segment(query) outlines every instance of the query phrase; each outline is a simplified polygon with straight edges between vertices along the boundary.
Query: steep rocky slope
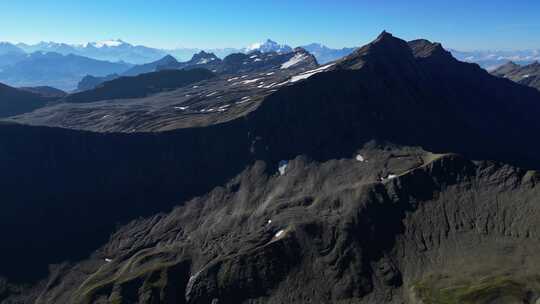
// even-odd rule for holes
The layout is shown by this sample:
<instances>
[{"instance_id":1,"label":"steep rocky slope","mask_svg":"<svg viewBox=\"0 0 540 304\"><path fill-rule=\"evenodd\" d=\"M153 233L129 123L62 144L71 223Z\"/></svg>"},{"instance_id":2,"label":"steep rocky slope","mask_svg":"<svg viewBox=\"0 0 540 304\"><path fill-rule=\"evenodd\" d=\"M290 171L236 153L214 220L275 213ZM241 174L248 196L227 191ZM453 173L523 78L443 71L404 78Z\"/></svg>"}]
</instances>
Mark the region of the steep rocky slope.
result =
<instances>
[{"instance_id":1,"label":"steep rocky slope","mask_svg":"<svg viewBox=\"0 0 540 304\"><path fill-rule=\"evenodd\" d=\"M442 277L440 285L445 288L459 288L464 280L489 286L477 292L475 304L501 298L518 303L524 299L535 301L540 298L538 259L534 253L539 247L539 173L490 162L473 162L452 154L437 155L414 149L369 144L349 158L317 163L300 157L290 161L280 174L259 161L225 185L172 211L130 223L113 235L109 243L84 262L73 266L59 266L36 299L36 303L80 302L85 303L389 303L436 303L436 289L430 286L433 277ZM502 279L511 284L504 297L488 288ZM448 292L459 303L470 303L457 292Z\"/></svg>"},{"instance_id":2,"label":"steep rocky slope","mask_svg":"<svg viewBox=\"0 0 540 304\"><path fill-rule=\"evenodd\" d=\"M9 124L0 125L0 162L10 175L1 176L5 200L1 212L0 231L14 231L5 237L0 269L13 282L33 282L46 277L47 265L55 263L48 278L20 292L21 285L3 284L6 301L29 303L312 303L454 303L533 302L538 298L536 250L538 246L538 176L540 143L534 139L540 128L540 92L488 74L477 66L456 61L440 45L421 40L407 43L384 32L377 40L336 63L287 77L284 85L260 98L251 109L219 123L185 125L170 132L119 134L106 134ZM117 223L123 223L142 217L122 227L106 242ZM197 113L200 118L219 114Z\"/></svg>"}]
</instances>

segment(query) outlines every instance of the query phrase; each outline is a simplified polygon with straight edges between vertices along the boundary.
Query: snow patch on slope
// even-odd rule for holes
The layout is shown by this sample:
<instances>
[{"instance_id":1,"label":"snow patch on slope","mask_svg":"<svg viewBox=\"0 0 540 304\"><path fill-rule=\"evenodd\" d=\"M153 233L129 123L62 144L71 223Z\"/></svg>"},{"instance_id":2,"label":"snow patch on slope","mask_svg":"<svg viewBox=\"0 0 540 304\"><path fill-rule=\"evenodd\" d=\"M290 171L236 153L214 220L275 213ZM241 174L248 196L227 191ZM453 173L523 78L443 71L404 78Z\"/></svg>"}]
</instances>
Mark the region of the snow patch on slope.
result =
<instances>
[{"instance_id":1,"label":"snow patch on slope","mask_svg":"<svg viewBox=\"0 0 540 304\"><path fill-rule=\"evenodd\" d=\"M300 63L306 59L307 59L307 56L303 54L297 54L294 56L286 62L281 65L281 69L287 69L291 67Z\"/></svg>"}]
</instances>

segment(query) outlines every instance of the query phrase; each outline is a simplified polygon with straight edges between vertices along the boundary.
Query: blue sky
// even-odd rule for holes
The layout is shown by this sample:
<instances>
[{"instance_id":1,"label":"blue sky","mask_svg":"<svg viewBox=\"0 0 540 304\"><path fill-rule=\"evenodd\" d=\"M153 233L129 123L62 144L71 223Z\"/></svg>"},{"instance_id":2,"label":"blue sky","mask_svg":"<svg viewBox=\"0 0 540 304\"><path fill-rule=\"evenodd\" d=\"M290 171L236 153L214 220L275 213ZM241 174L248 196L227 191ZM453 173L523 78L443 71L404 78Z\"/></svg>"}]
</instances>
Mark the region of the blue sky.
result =
<instances>
[{"instance_id":1,"label":"blue sky","mask_svg":"<svg viewBox=\"0 0 540 304\"><path fill-rule=\"evenodd\" d=\"M53 41L75 43L117 38L133 43L165 48L184 47L240 47L268 38L295 46L313 42L321 42L332 47L355 46L368 42L374 38L384 29L404 39L424 38L441 42L447 47L464 50L477 49L519 49L540 48L540 1L536 0L484 0L408 1L366 0L286 1L282 0L248 1L242 0L230 1L116 0L25 0L21 1L0 1L0 41L23 42Z\"/></svg>"}]
</instances>

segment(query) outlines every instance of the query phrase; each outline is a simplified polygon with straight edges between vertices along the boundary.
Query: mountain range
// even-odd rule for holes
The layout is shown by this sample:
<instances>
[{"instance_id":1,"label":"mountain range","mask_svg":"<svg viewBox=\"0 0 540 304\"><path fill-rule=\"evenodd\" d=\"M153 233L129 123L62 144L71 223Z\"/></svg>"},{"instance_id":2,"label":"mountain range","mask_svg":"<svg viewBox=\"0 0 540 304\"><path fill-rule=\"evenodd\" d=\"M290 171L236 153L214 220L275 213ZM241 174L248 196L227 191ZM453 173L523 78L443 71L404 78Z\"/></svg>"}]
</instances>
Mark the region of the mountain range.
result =
<instances>
[{"instance_id":1,"label":"mountain range","mask_svg":"<svg viewBox=\"0 0 540 304\"><path fill-rule=\"evenodd\" d=\"M67 91L88 89L94 87L105 80L110 80L120 76L132 76L156 70L158 66L171 65L178 60L172 56L183 59L193 57L202 52L212 54L218 59L237 53L250 53L254 52L267 53L290 53L294 51L290 46L279 44L269 39L263 43L256 43L249 47L237 49L232 48L224 49L217 49L206 51L195 49L164 50L132 45L121 40L111 40L80 45L71 45L63 43L44 42L33 45L0 43L0 82L15 86L51 86ZM313 44L306 47L313 50L322 63L339 58L354 49L333 50L317 44Z\"/></svg>"},{"instance_id":2,"label":"mountain range","mask_svg":"<svg viewBox=\"0 0 540 304\"><path fill-rule=\"evenodd\" d=\"M489 71L493 70L500 66L505 64L510 61L523 65L532 63L532 62L540 60L540 49L536 50L526 50L504 51L465 51L451 50L452 53L457 59L468 62L473 62L478 64Z\"/></svg>"},{"instance_id":3,"label":"mountain range","mask_svg":"<svg viewBox=\"0 0 540 304\"><path fill-rule=\"evenodd\" d=\"M115 74L102 77L86 76L78 85L78 90L82 91L95 88L108 81L124 76L135 76L145 73L149 73L161 70L187 70L205 68L215 73L226 74L248 73L256 71L266 71L286 63L291 60L297 60L289 64L302 67L308 66L313 67L318 65L316 58L305 50L301 48L297 48L288 52L269 52L253 51L249 53L236 53L228 55L222 60L214 54L201 51L193 56L190 60L183 62L179 62L169 55L157 61L148 64L135 66L129 70L119 75Z\"/></svg>"},{"instance_id":4,"label":"mountain range","mask_svg":"<svg viewBox=\"0 0 540 304\"><path fill-rule=\"evenodd\" d=\"M157 49L144 46L130 44L118 39L119 40L109 40L98 42L93 42L80 45L74 45L62 43L50 42L42 42L34 45L30 45L21 43L15 45L27 53L42 52L53 52L65 55L71 54L90 58L98 60L115 62L120 61L128 62L134 64L142 64L154 61L166 55L164 50Z\"/></svg>"},{"instance_id":5,"label":"mountain range","mask_svg":"<svg viewBox=\"0 0 540 304\"><path fill-rule=\"evenodd\" d=\"M193 60L216 70L212 76L168 90L158 90L135 97L104 96L75 104L67 99L0 122L0 167L8 174L1 175L0 231L6 231L0 249L0 303L187 303L191 304L252 303L537 303L540 299L540 263L537 253L540 248L540 142L536 139L540 129L540 91L491 74L478 65L457 60L439 44L424 40L405 41L383 31L374 41L337 60L320 65L305 49L294 49L294 53L258 52L211 60L209 53L200 53ZM202 70L180 67L104 82L106 90L131 86L134 80L173 72L191 76Z\"/></svg>"},{"instance_id":6,"label":"mountain range","mask_svg":"<svg viewBox=\"0 0 540 304\"><path fill-rule=\"evenodd\" d=\"M247 47L241 48L206 49L190 48L164 49L153 48L144 46L136 46L118 39L98 42L93 42L80 45L76 45L53 42L41 42L33 45L21 43L15 44L4 42L0 46L0 55L3 53L2 48L9 48L18 53L49 52L53 52L65 55L72 54L91 58L95 59L115 62L120 61L127 62L133 64L145 64L159 59L168 54L173 56L178 60L187 60L195 54L204 51L216 54L220 59L234 53L248 53L253 51L285 53L294 51L292 47L285 44L280 44L270 39L263 42L255 43ZM347 49L334 50L317 43L304 46L299 46L309 51L317 49L316 56L320 62L326 62L337 59L342 56L348 50L353 50L353 48Z\"/></svg>"},{"instance_id":7,"label":"mountain range","mask_svg":"<svg viewBox=\"0 0 540 304\"><path fill-rule=\"evenodd\" d=\"M293 48L285 44L278 43L270 39L241 48L208 49L204 50L193 48L161 49L131 44L118 39L75 45L52 42L43 42L32 45L21 43L16 45L4 42L0 44L0 73L7 70L0 79L3 82L12 86L52 86L66 91L87 89L103 82L98 79L107 75L106 79L111 79L119 75L129 75L134 76L140 73L154 71L157 65L163 65L160 60L187 62L195 55L201 52L213 54L218 58L222 59L232 54L258 52L264 53L269 52L283 53L292 52ZM45 63L34 60L37 54L45 54L50 52L66 56L71 55L89 58L100 61L97 65L103 65L103 61L113 62L124 67L105 70L100 68L92 69L88 66L78 67L78 73L64 72L61 67L71 63L58 63L59 71L53 71L44 79L35 79L35 75L29 78L28 74L35 74L35 69L42 69L39 65ZM454 56L463 61L477 63L488 70L492 70L511 60L520 64L527 64L540 59L540 52L536 50L514 51L474 51L466 52L451 50ZM315 56L318 62L322 64L336 60L353 52L356 48L331 49L319 43L313 43L301 47ZM21 62L23 66L27 66L28 61L35 65L34 70L26 70L13 67ZM125 67L133 65L135 70L128 71ZM76 86L81 81L81 87ZM42 68L50 69L50 66Z\"/></svg>"}]
</instances>

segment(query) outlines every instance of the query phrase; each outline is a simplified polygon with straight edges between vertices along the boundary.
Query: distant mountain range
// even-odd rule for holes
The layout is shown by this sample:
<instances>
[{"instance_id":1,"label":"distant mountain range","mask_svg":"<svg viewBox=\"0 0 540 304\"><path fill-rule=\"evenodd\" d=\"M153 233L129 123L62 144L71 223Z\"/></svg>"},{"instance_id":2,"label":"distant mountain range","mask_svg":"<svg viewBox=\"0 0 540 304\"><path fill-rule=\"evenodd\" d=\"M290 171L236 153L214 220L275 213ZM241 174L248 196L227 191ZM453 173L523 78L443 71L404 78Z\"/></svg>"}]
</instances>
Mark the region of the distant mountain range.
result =
<instances>
[{"instance_id":1,"label":"distant mountain range","mask_svg":"<svg viewBox=\"0 0 540 304\"><path fill-rule=\"evenodd\" d=\"M39 51L60 53L64 55L74 54L100 60L115 61L123 61L135 64L144 64L158 60L168 54L180 61L188 61L194 54L204 51L212 53L221 58L234 53L248 53L253 51L285 53L293 51L292 47L286 44L281 44L269 39L263 42L258 42L242 48L212 48L208 49L196 48L185 48L163 49L131 44L119 39L113 39L97 42L92 42L78 45L53 42L42 42L35 44L20 43L15 45L5 42L0 42L0 68L5 54L13 56ZM458 59L462 61L477 63L487 69L493 69L510 61L520 64L528 64L536 60L540 60L540 49L534 50L526 50L504 51L492 50L463 51L450 49L451 53ZM313 43L300 46L313 54L321 64L338 59L351 53L356 47L337 49L330 48L319 43Z\"/></svg>"},{"instance_id":2,"label":"distant mountain range","mask_svg":"<svg viewBox=\"0 0 540 304\"><path fill-rule=\"evenodd\" d=\"M22 60L26 57L26 53L21 49L9 43L4 42L0 42L0 69L1 71L2 67L16 63Z\"/></svg>"},{"instance_id":3,"label":"distant mountain range","mask_svg":"<svg viewBox=\"0 0 540 304\"><path fill-rule=\"evenodd\" d=\"M129 69L132 65L125 63L114 63L106 61L102 61L72 54L67 55L51 52L47 53L39 52L35 52L29 55L25 55L24 58L14 64L0 68L0 82L5 83L11 86L20 87L50 86L64 90L72 90L76 88L78 82L85 76L89 74L99 76L103 76L115 73L122 73Z\"/></svg>"},{"instance_id":4,"label":"distant mountain range","mask_svg":"<svg viewBox=\"0 0 540 304\"><path fill-rule=\"evenodd\" d=\"M522 65L531 63L540 60L540 49L535 50L526 50L504 51L465 51L451 50L452 54L460 61L475 63L488 70L492 70L510 61Z\"/></svg>"},{"instance_id":5,"label":"distant mountain range","mask_svg":"<svg viewBox=\"0 0 540 304\"><path fill-rule=\"evenodd\" d=\"M121 40L108 40L104 41L87 43L82 45L72 45L63 43L49 42L41 42L35 45L31 45L20 43L15 46L23 50L27 53L31 53L39 51L44 52L55 52L64 55L72 54L100 60L110 61L114 62L119 61L123 61L135 64L142 64L157 60L168 53L163 50L142 46L129 44Z\"/></svg>"},{"instance_id":6,"label":"distant mountain range","mask_svg":"<svg viewBox=\"0 0 540 304\"><path fill-rule=\"evenodd\" d=\"M194 54L204 51L214 54L220 58L223 58L234 53L247 53L258 51L263 53L270 52L285 53L292 52L294 48L286 44L281 44L270 39L260 42L254 43L249 46L241 48L212 48L208 49L194 48L159 49L138 45L134 45L118 39L116 40L108 40L77 45L71 44L52 42L42 42L35 44L27 44L23 43L13 44L5 42L0 43L0 59L3 54L9 52L15 54L29 54L35 52L54 52L64 55L73 54L90 58L115 62L122 61L134 64L144 64L158 60L168 54L180 61L188 61ZM318 61L322 63L335 60L350 53L356 48L331 49L319 43L313 43L301 47L314 54Z\"/></svg>"},{"instance_id":7,"label":"distant mountain range","mask_svg":"<svg viewBox=\"0 0 540 304\"><path fill-rule=\"evenodd\" d=\"M213 72L223 74L260 72L283 66L287 67L292 66L296 68L302 67L311 68L317 67L318 63L314 56L302 48L296 48L294 51L279 53L275 51L262 52L258 50L253 51L247 54L241 52L228 55L223 60L214 54L202 51L193 55L190 60L182 62L175 60L172 56L168 55L161 59L147 64L135 66L121 74L113 74L102 77L97 77L89 75L83 78L78 85L78 91L90 90L96 88L102 84L111 80L125 76L136 76L141 74L154 72L162 70L187 70L204 68Z\"/></svg>"}]
</instances>

